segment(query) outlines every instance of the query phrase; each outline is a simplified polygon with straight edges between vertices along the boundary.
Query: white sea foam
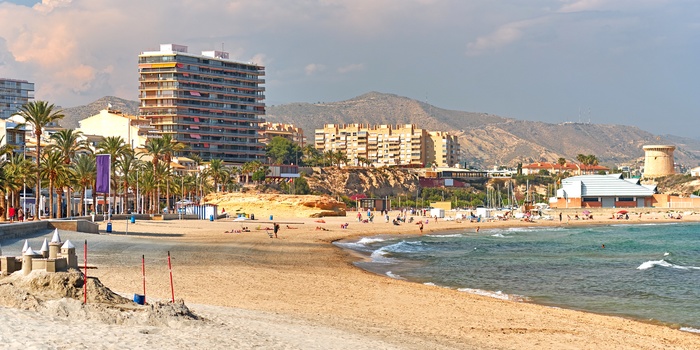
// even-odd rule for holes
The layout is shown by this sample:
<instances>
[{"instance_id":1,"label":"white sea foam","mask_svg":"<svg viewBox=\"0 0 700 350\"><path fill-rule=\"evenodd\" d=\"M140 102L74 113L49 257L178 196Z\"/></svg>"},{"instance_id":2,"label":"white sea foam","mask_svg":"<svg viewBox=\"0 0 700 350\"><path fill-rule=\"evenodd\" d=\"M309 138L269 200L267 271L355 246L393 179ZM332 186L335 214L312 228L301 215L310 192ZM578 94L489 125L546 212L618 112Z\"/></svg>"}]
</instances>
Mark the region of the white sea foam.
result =
<instances>
[{"instance_id":1,"label":"white sea foam","mask_svg":"<svg viewBox=\"0 0 700 350\"><path fill-rule=\"evenodd\" d=\"M429 234L431 235L426 235L430 237L443 238L454 238L463 237L463 234L451 234L445 235L433 234Z\"/></svg>"},{"instance_id":2,"label":"white sea foam","mask_svg":"<svg viewBox=\"0 0 700 350\"><path fill-rule=\"evenodd\" d=\"M525 297L517 295L512 295L506 294L501 291L488 291L479 289L465 288L459 288L458 291L473 294L494 298L504 300L508 300L521 302L527 300Z\"/></svg>"},{"instance_id":3,"label":"white sea foam","mask_svg":"<svg viewBox=\"0 0 700 350\"><path fill-rule=\"evenodd\" d=\"M700 329L693 328L689 327L681 327L680 330L682 331L694 333L700 333Z\"/></svg>"},{"instance_id":4,"label":"white sea foam","mask_svg":"<svg viewBox=\"0 0 700 350\"><path fill-rule=\"evenodd\" d=\"M504 235L500 233L497 233L490 236L494 237L498 237L502 238L507 236L504 236Z\"/></svg>"},{"instance_id":5,"label":"white sea foam","mask_svg":"<svg viewBox=\"0 0 700 350\"><path fill-rule=\"evenodd\" d=\"M424 285L431 286L437 286L435 283L431 282L427 282L425 283L424 284Z\"/></svg>"},{"instance_id":6,"label":"white sea foam","mask_svg":"<svg viewBox=\"0 0 700 350\"><path fill-rule=\"evenodd\" d=\"M662 255L667 256L671 254L667 252L666 252Z\"/></svg>"},{"instance_id":7,"label":"white sea foam","mask_svg":"<svg viewBox=\"0 0 700 350\"><path fill-rule=\"evenodd\" d=\"M358 243L357 244L367 245L369 244L381 242L385 241L384 239L375 237L365 237L356 242Z\"/></svg>"},{"instance_id":8,"label":"white sea foam","mask_svg":"<svg viewBox=\"0 0 700 350\"><path fill-rule=\"evenodd\" d=\"M387 256L391 253L385 249L385 247L372 251L371 256L372 262L379 263L390 263L395 262L395 260Z\"/></svg>"},{"instance_id":9,"label":"white sea foam","mask_svg":"<svg viewBox=\"0 0 700 350\"><path fill-rule=\"evenodd\" d=\"M700 270L700 267L690 266L686 266L678 265L668 262L664 260L657 260L653 261L647 261L641 264L637 269L640 270L647 270L657 266L685 270Z\"/></svg>"},{"instance_id":10,"label":"white sea foam","mask_svg":"<svg viewBox=\"0 0 700 350\"><path fill-rule=\"evenodd\" d=\"M386 274L389 277L395 279L403 280L405 279L396 274L393 274L392 271L387 271Z\"/></svg>"}]
</instances>

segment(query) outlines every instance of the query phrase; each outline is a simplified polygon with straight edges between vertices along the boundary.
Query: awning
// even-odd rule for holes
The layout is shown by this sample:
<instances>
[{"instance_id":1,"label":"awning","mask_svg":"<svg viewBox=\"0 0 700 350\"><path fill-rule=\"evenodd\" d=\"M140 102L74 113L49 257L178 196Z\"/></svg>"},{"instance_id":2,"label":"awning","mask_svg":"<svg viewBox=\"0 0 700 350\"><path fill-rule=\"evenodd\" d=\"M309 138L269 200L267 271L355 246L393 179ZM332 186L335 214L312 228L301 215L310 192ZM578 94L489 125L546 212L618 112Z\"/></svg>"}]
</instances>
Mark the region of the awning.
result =
<instances>
[{"instance_id":1,"label":"awning","mask_svg":"<svg viewBox=\"0 0 700 350\"><path fill-rule=\"evenodd\" d=\"M189 129L193 129L197 130L200 129L199 126L193 125L189 127L191 128Z\"/></svg>"},{"instance_id":2,"label":"awning","mask_svg":"<svg viewBox=\"0 0 700 350\"><path fill-rule=\"evenodd\" d=\"M190 138L191 137L195 139L201 139L201 136L198 134L190 134Z\"/></svg>"},{"instance_id":3,"label":"awning","mask_svg":"<svg viewBox=\"0 0 700 350\"><path fill-rule=\"evenodd\" d=\"M203 144L205 148L209 148L209 144L207 143L205 143Z\"/></svg>"},{"instance_id":4,"label":"awning","mask_svg":"<svg viewBox=\"0 0 700 350\"><path fill-rule=\"evenodd\" d=\"M198 117L194 117L194 122L200 122L200 119Z\"/></svg>"},{"instance_id":5,"label":"awning","mask_svg":"<svg viewBox=\"0 0 700 350\"><path fill-rule=\"evenodd\" d=\"M190 95L195 96L201 96L201 94L199 92L195 91L190 91Z\"/></svg>"}]
</instances>

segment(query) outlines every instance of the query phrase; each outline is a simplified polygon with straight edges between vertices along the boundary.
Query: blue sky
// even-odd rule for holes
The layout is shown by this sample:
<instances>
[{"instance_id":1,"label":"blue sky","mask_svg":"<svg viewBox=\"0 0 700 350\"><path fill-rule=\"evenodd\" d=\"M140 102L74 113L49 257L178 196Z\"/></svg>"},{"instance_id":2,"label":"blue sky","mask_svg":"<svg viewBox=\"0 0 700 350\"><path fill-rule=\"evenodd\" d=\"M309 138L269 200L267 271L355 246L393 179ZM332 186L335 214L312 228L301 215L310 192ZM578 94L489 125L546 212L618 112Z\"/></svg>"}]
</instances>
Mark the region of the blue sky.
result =
<instances>
[{"instance_id":1,"label":"blue sky","mask_svg":"<svg viewBox=\"0 0 700 350\"><path fill-rule=\"evenodd\" d=\"M656 134L671 134L698 138L700 103L698 95L700 51L700 2L689 0L539 0L517 1L423 0L195 0L169 1L47 0L0 2L0 76L36 82L36 97L67 107L89 103L107 94L137 100L137 54L156 49L161 42L187 45L193 53L224 47L236 59L266 65L267 105L297 102L327 102L345 100L373 90L418 99L443 108L496 114L507 117L556 123L567 121L633 125Z\"/></svg>"}]
</instances>

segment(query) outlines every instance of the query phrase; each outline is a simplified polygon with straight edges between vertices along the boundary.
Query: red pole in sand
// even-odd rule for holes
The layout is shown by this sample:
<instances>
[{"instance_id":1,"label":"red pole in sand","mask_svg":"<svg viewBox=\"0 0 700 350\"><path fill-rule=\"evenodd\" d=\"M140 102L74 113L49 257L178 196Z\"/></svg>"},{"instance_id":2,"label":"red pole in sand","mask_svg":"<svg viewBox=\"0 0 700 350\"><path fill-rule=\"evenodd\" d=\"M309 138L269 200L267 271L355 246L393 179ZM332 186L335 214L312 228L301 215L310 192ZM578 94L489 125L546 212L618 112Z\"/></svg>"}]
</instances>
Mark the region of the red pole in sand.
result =
<instances>
[{"instance_id":1,"label":"red pole in sand","mask_svg":"<svg viewBox=\"0 0 700 350\"><path fill-rule=\"evenodd\" d=\"M87 240L85 240L84 243L84 286L83 290L84 294L84 304L88 303L87 302Z\"/></svg>"},{"instance_id":2,"label":"red pole in sand","mask_svg":"<svg viewBox=\"0 0 700 350\"><path fill-rule=\"evenodd\" d=\"M168 265L170 276L170 280L172 299L173 304L174 302L174 295L173 278L172 273L171 258L169 250L168 252Z\"/></svg>"},{"instance_id":3,"label":"red pole in sand","mask_svg":"<svg viewBox=\"0 0 700 350\"><path fill-rule=\"evenodd\" d=\"M142 266L143 284L143 288L144 302L144 306L146 303L146 284L145 265L145 255L142 255Z\"/></svg>"}]
</instances>

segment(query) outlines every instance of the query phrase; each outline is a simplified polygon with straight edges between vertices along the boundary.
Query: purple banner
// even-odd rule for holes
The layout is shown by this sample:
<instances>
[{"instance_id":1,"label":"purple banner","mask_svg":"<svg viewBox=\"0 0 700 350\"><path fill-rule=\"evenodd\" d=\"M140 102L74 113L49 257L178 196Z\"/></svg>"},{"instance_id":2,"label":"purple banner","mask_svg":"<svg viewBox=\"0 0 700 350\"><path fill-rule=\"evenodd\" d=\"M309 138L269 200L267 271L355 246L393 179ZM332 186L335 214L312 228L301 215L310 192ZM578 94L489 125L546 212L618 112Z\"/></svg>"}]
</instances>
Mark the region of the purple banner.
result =
<instances>
[{"instance_id":1,"label":"purple banner","mask_svg":"<svg viewBox=\"0 0 700 350\"><path fill-rule=\"evenodd\" d=\"M95 191L98 193L110 193L110 169L111 171L110 154L97 154L96 157L96 167L97 171L96 178L96 187Z\"/></svg>"}]
</instances>

